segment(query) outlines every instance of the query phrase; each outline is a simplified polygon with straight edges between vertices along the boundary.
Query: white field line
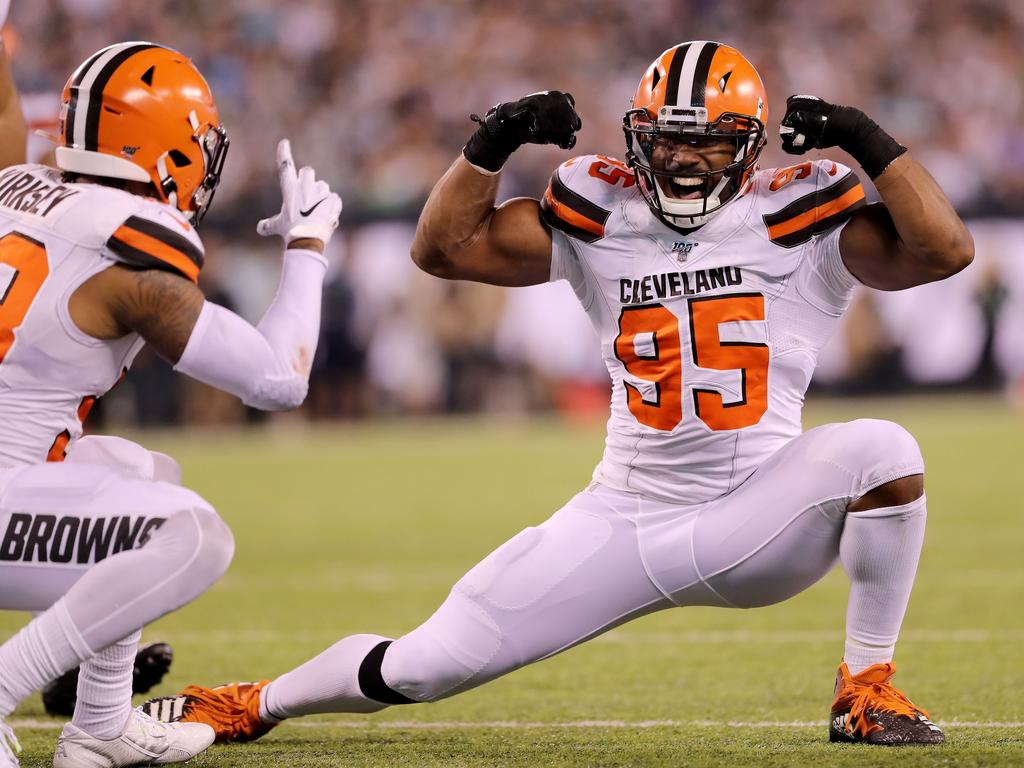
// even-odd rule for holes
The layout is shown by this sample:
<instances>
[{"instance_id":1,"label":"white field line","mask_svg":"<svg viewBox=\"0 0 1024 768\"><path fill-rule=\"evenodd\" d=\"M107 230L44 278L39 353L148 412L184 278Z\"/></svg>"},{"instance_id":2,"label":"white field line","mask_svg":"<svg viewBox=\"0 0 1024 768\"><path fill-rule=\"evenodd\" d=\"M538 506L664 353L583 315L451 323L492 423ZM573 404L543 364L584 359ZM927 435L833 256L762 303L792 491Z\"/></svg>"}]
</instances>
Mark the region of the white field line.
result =
<instances>
[{"instance_id":1,"label":"white field line","mask_svg":"<svg viewBox=\"0 0 1024 768\"><path fill-rule=\"evenodd\" d=\"M629 645L761 643L833 642L844 638L841 627L834 630L824 629L794 630L746 629L681 631L676 633L613 630L588 642ZM328 642L341 637L341 633L334 633L329 630L221 630L186 629L179 631L169 630L163 633L169 641L250 643L288 641ZM1024 629L939 628L935 629L910 629L901 633L900 640L905 642L944 643L984 643L994 641L1024 641ZM403 632L395 630L392 634L399 635Z\"/></svg>"},{"instance_id":2,"label":"white field line","mask_svg":"<svg viewBox=\"0 0 1024 768\"><path fill-rule=\"evenodd\" d=\"M440 721L432 722L410 721L376 721L345 719L317 719L313 720L292 720L287 727L315 729L326 728L406 730L444 730L503 729L516 730L539 729L642 729L665 728L734 728L738 729L769 728L807 729L827 727L827 721L730 721L696 720L691 721L669 720L630 721L616 720L591 720L560 722L511 721ZM1007 729L1024 729L1024 722L978 721L954 721L939 722L946 728ZM25 718L14 718L7 723L14 728L56 730L63 726L63 721Z\"/></svg>"}]
</instances>

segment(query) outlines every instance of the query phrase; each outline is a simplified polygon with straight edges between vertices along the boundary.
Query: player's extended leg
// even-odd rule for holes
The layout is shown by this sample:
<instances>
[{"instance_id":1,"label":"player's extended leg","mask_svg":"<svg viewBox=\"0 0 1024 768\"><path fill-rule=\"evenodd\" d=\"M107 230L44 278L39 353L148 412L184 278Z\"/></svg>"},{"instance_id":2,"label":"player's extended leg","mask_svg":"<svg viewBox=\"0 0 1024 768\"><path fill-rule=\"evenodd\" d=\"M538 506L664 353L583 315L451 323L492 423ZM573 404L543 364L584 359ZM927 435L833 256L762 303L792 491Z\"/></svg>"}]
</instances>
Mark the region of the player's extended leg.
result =
<instances>
[{"instance_id":1,"label":"player's extended leg","mask_svg":"<svg viewBox=\"0 0 1024 768\"><path fill-rule=\"evenodd\" d=\"M922 477L924 463L915 440L900 426L879 420L862 420L816 428L790 442L729 496L704 506L691 531L658 524L665 512L652 503L641 534L647 559L655 578L677 603L753 607L784 601L817 581L840 559L851 580L843 673L849 682L844 685L870 706L844 710L843 732L850 739L884 743L937 743L942 734L888 682L896 668L890 663L912 587L924 534L926 511ZM692 545L693 558L675 556ZM855 697L844 694L836 702L850 704Z\"/></svg>"},{"instance_id":2,"label":"player's extended leg","mask_svg":"<svg viewBox=\"0 0 1024 768\"><path fill-rule=\"evenodd\" d=\"M136 634L140 627L197 597L225 571L234 548L230 532L206 501L179 486L134 479L107 468L91 465L51 464L4 471L0 479L0 608L43 612L0 648L0 718L7 716L20 700L59 674L99 654L116 653L115 645ZM181 760L198 750L208 731L180 732L182 744L170 743L165 734L152 744L154 728L131 713L129 688L120 705L110 705L108 718L87 725L106 737L115 719L121 720L112 740L102 739L71 724L62 733L54 765L76 765L75 749L108 745L113 766L126 764L124 738L162 755L165 763L181 749ZM123 668L124 658L99 660Z\"/></svg>"},{"instance_id":3,"label":"player's extended leg","mask_svg":"<svg viewBox=\"0 0 1024 768\"><path fill-rule=\"evenodd\" d=\"M626 621L673 605L651 582L639 552L634 519L639 497L598 487L579 494L544 524L523 530L467 573L453 588L445 602L423 625L394 641L375 634L349 636L306 663L263 687L241 684L214 689L191 686L179 696L153 700L145 705L156 716L208 722L218 730L218 741L241 741L258 737L281 719L322 712L374 712L392 704L434 701L467 690L527 664L555 654Z\"/></svg>"}]
</instances>

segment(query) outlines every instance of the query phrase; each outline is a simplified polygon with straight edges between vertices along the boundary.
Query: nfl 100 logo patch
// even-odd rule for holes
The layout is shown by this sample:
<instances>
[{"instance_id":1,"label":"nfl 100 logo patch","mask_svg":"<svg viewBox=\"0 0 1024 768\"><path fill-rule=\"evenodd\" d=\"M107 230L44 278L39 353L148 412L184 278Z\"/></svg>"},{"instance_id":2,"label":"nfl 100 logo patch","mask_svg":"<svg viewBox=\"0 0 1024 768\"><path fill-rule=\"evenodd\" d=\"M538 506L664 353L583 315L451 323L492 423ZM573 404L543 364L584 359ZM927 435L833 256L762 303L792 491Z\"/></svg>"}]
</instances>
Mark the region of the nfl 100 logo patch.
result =
<instances>
[{"instance_id":1,"label":"nfl 100 logo patch","mask_svg":"<svg viewBox=\"0 0 1024 768\"><path fill-rule=\"evenodd\" d=\"M694 242L677 241L673 243L672 251L677 261L683 264L687 259L689 254L699 243Z\"/></svg>"}]
</instances>

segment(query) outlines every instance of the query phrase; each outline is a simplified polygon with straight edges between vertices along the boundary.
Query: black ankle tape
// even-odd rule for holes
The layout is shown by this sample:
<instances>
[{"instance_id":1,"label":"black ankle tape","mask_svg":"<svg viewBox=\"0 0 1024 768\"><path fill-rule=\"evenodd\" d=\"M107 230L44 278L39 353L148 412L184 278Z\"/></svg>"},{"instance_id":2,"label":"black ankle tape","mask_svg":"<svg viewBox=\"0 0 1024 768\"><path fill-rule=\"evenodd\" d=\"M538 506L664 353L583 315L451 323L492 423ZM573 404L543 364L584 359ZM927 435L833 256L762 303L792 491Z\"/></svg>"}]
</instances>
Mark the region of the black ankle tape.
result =
<instances>
[{"instance_id":1,"label":"black ankle tape","mask_svg":"<svg viewBox=\"0 0 1024 768\"><path fill-rule=\"evenodd\" d=\"M381 668L386 651L393 641L387 640L378 644L367 654L360 666L358 673L358 684L363 695L372 700L382 703L394 705L416 703L417 702L390 688L383 679Z\"/></svg>"}]
</instances>

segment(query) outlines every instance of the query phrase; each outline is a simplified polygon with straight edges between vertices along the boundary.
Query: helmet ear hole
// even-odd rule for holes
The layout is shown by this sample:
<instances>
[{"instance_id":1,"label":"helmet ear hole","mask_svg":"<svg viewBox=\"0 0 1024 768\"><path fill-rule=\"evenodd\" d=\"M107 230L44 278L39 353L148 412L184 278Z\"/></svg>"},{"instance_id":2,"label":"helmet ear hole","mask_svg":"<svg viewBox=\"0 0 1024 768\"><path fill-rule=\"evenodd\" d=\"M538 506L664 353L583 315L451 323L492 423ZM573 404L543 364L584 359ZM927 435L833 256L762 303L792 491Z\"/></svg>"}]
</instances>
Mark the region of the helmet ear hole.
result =
<instances>
[{"instance_id":1,"label":"helmet ear hole","mask_svg":"<svg viewBox=\"0 0 1024 768\"><path fill-rule=\"evenodd\" d=\"M173 149L169 151L169 157L176 167L180 168L191 165L191 161L184 153L177 149Z\"/></svg>"}]
</instances>

